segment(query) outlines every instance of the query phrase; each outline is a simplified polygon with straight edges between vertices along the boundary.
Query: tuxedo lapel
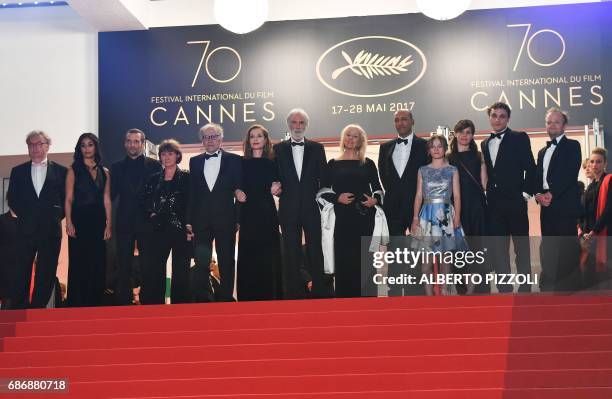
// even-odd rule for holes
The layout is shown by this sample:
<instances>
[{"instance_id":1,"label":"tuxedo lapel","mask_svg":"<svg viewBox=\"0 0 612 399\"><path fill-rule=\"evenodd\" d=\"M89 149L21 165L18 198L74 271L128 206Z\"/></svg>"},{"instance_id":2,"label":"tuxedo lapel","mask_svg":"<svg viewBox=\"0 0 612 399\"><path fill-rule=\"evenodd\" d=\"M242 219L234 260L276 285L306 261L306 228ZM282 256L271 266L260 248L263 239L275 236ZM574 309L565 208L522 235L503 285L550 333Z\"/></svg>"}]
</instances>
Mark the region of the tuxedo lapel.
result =
<instances>
[{"instance_id":1,"label":"tuxedo lapel","mask_svg":"<svg viewBox=\"0 0 612 399\"><path fill-rule=\"evenodd\" d=\"M222 150L220 150L221 157L220 164L219 173L218 173L216 181L212 191L213 191L215 187L218 187L218 184L221 180L228 166L229 159L226 152Z\"/></svg>"},{"instance_id":2,"label":"tuxedo lapel","mask_svg":"<svg viewBox=\"0 0 612 399\"><path fill-rule=\"evenodd\" d=\"M548 169L548 176L549 174L549 177L556 167L558 163L560 158L562 158L563 155L562 155L565 150L567 140L565 136L559 141L559 142L556 146L551 158Z\"/></svg>"},{"instance_id":3,"label":"tuxedo lapel","mask_svg":"<svg viewBox=\"0 0 612 399\"><path fill-rule=\"evenodd\" d=\"M506 157L506 153L510 151L513 144L513 138L511 131L508 130L504 135L499 146L495 162L494 168L503 163Z\"/></svg>"},{"instance_id":4,"label":"tuxedo lapel","mask_svg":"<svg viewBox=\"0 0 612 399\"><path fill-rule=\"evenodd\" d=\"M493 167L489 149L489 146L490 138L486 138L484 142L482 148L483 153L486 165L489 170Z\"/></svg>"},{"instance_id":5,"label":"tuxedo lapel","mask_svg":"<svg viewBox=\"0 0 612 399\"><path fill-rule=\"evenodd\" d=\"M283 144L283 146L282 147L285 153L287 161L289 165L288 166L293 172L293 174L295 177L297 181L299 181L299 177L298 177L296 168L295 167L295 162L293 158L293 155L292 148L290 140L286 140ZM304 169L303 166L302 169Z\"/></svg>"},{"instance_id":6,"label":"tuxedo lapel","mask_svg":"<svg viewBox=\"0 0 612 399\"><path fill-rule=\"evenodd\" d=\"M206 181L204 174L204 169L205 159L204 154L201 154L196 157L195 165L196 173L198 177L197 181L199 181L203 186L206 190L210 192L210 190Z\"/></svg>"},{"instance_id":7,"label":"tuxedo lapel","mask_svg":"<svg viewBox=\"0 0 612 399\"><path fill-rule=\"evenodd\" d=\"M387 162L387 168L391 170L391 174L392 173L399 179L401 179L401 177L397 171L393 159L393 153L397 144L396 141L394 141L390 143L388 152L385 154ZM406 166L407 169L409 163L412 158L412 153L414 150L414 142L411 151L410 157Z\"/></svg>"},{"instance_id":8,"label":"tuxedo lapel","mask_svg":"<svg viewBox=\"0 0 612 399\"><path fill-rule=\"evenodd\" d=\"M27 166L27 168L24 168L24 176L27 182L27 187L28 187L31 194L34 198L38 198L34 185L32 177L32 162L30 161Z\"/></svg>"},{"instance_id":9,"label":"tuxedo lapel","mask_svg":"<svg viewBox=\"0 0 612 399\"><path fill-rule=\"evenodd\" d=\"M305 174L306 169L307 171L307 166L312 156L312 147L311 143L307 140L305 138L304 143L304 152L302 166L302 171L301 169L302 178ZM296 177L297 175L297 170L296 172Z\"/></svg>"},{"instance_id":10,"label":"tuxedo lapel","mask_svg":"<svg viewBox=\"0 0 612 399\"><path fill-rule=\"evenodd\" d=\"M43 193L50 183L50 182L55 176L54 174L55 170L54 165L52 161L47 161L47 170L44 182L40 192L39 198L42 197Z\"/></svg>"}]
</instances>

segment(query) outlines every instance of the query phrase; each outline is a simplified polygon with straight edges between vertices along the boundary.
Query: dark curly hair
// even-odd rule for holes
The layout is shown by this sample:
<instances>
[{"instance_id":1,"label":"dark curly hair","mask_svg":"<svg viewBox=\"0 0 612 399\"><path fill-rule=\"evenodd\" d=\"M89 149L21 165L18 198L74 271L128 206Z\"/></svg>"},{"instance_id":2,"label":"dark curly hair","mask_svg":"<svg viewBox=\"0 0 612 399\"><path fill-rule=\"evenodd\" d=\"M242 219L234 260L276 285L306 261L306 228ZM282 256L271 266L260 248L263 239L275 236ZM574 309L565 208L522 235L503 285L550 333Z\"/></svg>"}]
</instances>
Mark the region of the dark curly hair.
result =
<instances>
[{"instance_id":1,"label":"dark curly hair","mask_svg":"<svg viewBox=\"0 0 612 399\"><path fill-rule=\"evenodd\" d=\"M81 144L84 139L90 139L94 143L95 151L94 159L97 166L101 163L101 154L99 146L99 139L95 134L87 132L80 135L80 136L75 147L73 159L74 159L73 166L78 167L85 167L84 161L81 149Z\"/></svg>"}]
</instances>

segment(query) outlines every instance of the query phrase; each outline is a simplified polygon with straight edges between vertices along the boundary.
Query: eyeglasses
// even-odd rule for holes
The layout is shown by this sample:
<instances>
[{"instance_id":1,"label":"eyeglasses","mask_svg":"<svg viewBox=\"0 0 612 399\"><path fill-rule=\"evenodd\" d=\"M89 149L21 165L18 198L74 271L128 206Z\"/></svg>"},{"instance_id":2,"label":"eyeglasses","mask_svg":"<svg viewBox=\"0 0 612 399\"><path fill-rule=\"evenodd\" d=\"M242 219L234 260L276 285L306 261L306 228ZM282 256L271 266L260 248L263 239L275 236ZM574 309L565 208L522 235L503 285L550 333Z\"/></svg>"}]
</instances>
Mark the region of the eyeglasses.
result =
<instances>
[{"instance_id":1,"label":"eyeglasses","mask_svg":"<svg viewBox=\"0 0 612 399\"><path fill-rule=\"evenodd\" d=\"M214 135L208 136L204 135L206 136L202 136L202 141L215 141L221 137L220 135Z\"/></svg>"},{"instance_id":2,"label":"eyeglasses","mask_svg":"<svg viewBox=\"0 0 612 399\"><path fill-rule=\"evenodd\" d=\"M43 146L48 144L48 142L39 142L35 143L27 143L28 147L33 148L42 148Z\"/></svg>"}]
</instances>

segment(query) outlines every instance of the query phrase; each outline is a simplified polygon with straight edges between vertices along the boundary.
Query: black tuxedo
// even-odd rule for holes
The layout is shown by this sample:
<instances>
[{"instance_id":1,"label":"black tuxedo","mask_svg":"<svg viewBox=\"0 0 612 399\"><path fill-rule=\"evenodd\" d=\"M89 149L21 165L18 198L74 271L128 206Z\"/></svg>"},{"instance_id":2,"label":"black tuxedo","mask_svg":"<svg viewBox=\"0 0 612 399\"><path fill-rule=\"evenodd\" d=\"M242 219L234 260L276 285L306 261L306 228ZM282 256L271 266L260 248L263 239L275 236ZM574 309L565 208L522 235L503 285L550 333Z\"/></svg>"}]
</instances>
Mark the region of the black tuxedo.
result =
<instances>
[{"instance_id":1,"label":"black tuxedo","mask_svg":"<svg viewBox=\"0 0 612 399\"><path fill-rule=\"evenodd\" d=\"M117 275L116 288L116 293L119 303L123 305L130 304L132 299L132 287L139 285L140 277L134 267L134 246L138 246L140 264L146 259L147 253L150 249L150 238L152 230L142 203L142 195L145 183L155 174L161 171L161 164L156 160L141 155L135 159L127 157L113 164L110 171L111 179L111 196L116 205L116 211L113 217L119 267Z\"/></svg>"},{"instance_id":2,"label":"black tuxedo","mask_svg":"<svg viewBox=\"0 0 612 399\"><path fill-rule=\"evenodd\" d=\"M191 225L195 236L195 256L199 272L198 280L204 285L204 292L199 292L203 287L194 287L194 293L199 300L212 300L211 291L208 276L210 263L212 255L212 243L214 239L221 280L220 286L214 297L219 301L231 301L233 295L235 271L235 236L238 219L236 202L234 196L237 189L242 189L242 159L237 155L220 150L221 156L219 173L211 192L204 176L205 155L201 154L190 159L190 191L186 219L186 224Z\"/></svg>"},{"instance_id":3,"label":"black tuxedo","mask_svg":"<svg viewBox=\"0 0 612 399\"><path fill-rule=\"evenodd\" d=\"M314 294L318 296L326 296L323 267L323 258L321 246L321 227L320 212L315 200L316 195L320 188L320 180L322 171L326 164L326 157L323 145L314 141L304 140L304 153L301 174L299 180L294 162L291 141L287 140L279 143L274 146L279 179L282 185L282 193L279 200L279 217L283 238L284 277L286 288L286 296L290 298L298 298L303 297L305 284L304 279L312 278ZM306 260L302 255L302 231L304 232L306 247Z\"/></svg>"},{"instance_id":4,"label":"black tuxedo","mask_svg":"<svg viewBox=\"0 0 612 399\"><path fill-rule=\"evenodd\" d=\"M581 164L581 150L579 142L563 136L555 148L548 166L547 176L548 190L543 189L544 157L548 147L544 147L539 151L535 176L535 193L551 192L552 196L551 204L547 207L541 206L540 211L540 217L542 236L541 252L542 272L540 283L542 290L577 290L580 279L579 258L579 244L577 236L577 220L581 215L580 192L578 184L578 176Z\"/></svg>"},{"instance_id":5,"label":"black tuxedo","mask_svg":"<svg viewBox=\"0 0 612 399\"><path fill-rule=\"evenodd\" d=\"M397 236L404 235L406 229L412 225L414 202L416 193L418 169L428 163L428 158L426 145L427 141L421 138L414 136L409 158L402 176L399 176L394 164L392 156L397 144L395 139L388 141L380 146L378 162L378 168L382 184L385 191L383 206L389 227L390 236Z\"/></svg>"},{"instance_id":6,"label":"black tuxedo","mask_svg":"<svg viewBox=\"0 0 612 399\"><path fill-rule=\"evenodd\" d=\"M37 256L35 279L31 307L45 307L49 300L54 286L62 235L61 222L64 216L65 184L67 169L63 166L48 160L46 177L39 196L37 196L32 179L32 162L28 162L12 168L8 193L8 204L18 217L17 224L18 241L17 258L17 272L13 284L12 301L16 307L26 307L28 303L33 260Z\"/></svg>"},{"instance_id":7,"label":"black tuxedo","mask_svg":"<svg viewBox=\"0 0 612 399\"><path fill-rule=\"evenodd\" d=\"M497 153L495 167L493 165L489 148L489 142L499 138L491 137L481 142L481 147L488 173L487 189L489 233L496 238L491 244L495 253L491 256L496 273L510 274L509 239L512 235L516 256L518 274L531 274L529 238L529 222L527 210L527 204L522 193L534 194L534 182L535 162L531 151L530 140L526 133L513 131L508 128L505 132ZM504 284L497 287L502 292L512 292L512 286ZM524 286L519 289L526 292L530 287Z\"/></svg>"},{"instance_id":8,"label":"black tuxedo","mask_svg":"<svg viewBox=\"0 0 612 399\"><path fill-rule=\"evenodd\" d=\"M383 206L389 229L390 237L404 236L406 229L410 227L414 216L414 202L416 194L418 169L429 162L426 145L427 141L414 135L408 161L402 175L399 176L392 157L397 145L396 139L388 141L380 146L378 162L378 168L382 185L385 191ZM410 289L417 289L417 293L421 293L417 286L401 286L393 283L389 288L389 296L395 296L412 293ZM389 276L398 276L402 273L409 272L403 266L394 263L390 265ZM404 245L396 239L392 239L391 248Z\"/></svg>"}]
</instances>

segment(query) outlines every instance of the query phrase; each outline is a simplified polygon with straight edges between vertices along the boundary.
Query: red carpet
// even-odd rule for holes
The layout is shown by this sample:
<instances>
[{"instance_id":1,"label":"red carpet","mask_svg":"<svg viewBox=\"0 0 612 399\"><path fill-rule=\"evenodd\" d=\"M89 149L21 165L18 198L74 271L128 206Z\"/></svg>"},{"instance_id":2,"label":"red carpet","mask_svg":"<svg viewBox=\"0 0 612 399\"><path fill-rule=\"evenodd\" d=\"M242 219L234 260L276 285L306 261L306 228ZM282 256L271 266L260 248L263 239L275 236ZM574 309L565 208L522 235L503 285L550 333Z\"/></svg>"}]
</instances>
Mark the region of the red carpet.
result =
<instances>
[{"instance_id":1,"label":"red carpet","mask_svg":"<svg viewBox=\"0 0 612 399\"><path fill-rule=\"evenodd\" d=\"M378 298L95 308L0 312L0 378L68 378L69 394L0 394L0 397L89 398L255 398L259 399L404 398L602 399L612 398L612 296L494 296L490 297L435 297Z\"/></svg>"}]
</instances>

